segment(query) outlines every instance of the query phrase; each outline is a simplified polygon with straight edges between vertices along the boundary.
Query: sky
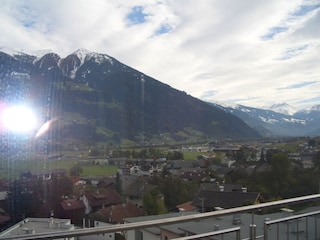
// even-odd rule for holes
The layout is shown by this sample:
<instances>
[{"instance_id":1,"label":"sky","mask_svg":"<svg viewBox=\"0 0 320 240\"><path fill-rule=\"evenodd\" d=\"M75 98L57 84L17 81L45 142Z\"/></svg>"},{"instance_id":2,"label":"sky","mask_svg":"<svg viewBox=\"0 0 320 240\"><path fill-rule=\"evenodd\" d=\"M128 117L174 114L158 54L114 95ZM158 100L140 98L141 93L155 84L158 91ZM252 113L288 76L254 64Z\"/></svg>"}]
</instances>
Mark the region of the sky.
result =
<instances>
[{"instance_id":1,"label":"sky","mask_svg":"<svg viewBox=\"0 0 320 240\"><path fill-rule=\"evenodd\" d=\"M270 0L266 1L246 0L130 0L0 0L0 50L12 49L29 53L40 50L50 50L64 57L80 48L84 48L90 51L107 54L128 65L158 80L195 97L206 101L239 104L254 107L265 107L277 103L287 103L298 109L308 108L314 105L320 104L320 0Z\"/></svg>"}]
</instances>

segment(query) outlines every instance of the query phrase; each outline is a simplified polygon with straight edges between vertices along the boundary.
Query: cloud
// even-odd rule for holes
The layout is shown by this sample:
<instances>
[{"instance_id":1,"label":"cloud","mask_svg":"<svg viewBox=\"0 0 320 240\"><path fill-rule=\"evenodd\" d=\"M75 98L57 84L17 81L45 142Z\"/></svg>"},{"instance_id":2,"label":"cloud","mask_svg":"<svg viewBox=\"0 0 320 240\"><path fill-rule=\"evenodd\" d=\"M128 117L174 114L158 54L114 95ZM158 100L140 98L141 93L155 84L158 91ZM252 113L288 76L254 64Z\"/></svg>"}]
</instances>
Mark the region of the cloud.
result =
<instances>
[{"instance_id":1,"label":"cloud","mask_svg":"<svg viewBox=\"0 0 320 240\"><path fill-rule=\"evenodd\" d=\"M318 82L316 81L312 81L310 82L305 82L294 84L290 86L287 87L287 89L291 89L302 88L307 86L312 85Z\"/></svg>"},{"instance_id":2,"label":"cloud","mask_svg":"<svg viewBox=\"0 0 320 240\"><path fill-rule=\"evenodd\" d=\"M123 0L115 1L95 0L94 4L88 0L59 0L51 1L29 0L25 1L15 0L2 0L0 11L0 27L1 31L0 46L29 51L41 49L52 49L63 57L79 48L108 54L150 76L196 97L214 101L234 101L239 104L245 104L256 107L270 105L280 99L298 107L306 106L302 99L316 99L311 104L315 104L320 88L315 88L319 82L320 42L319 22L320 18L320 8L318 0L294 0L244 1L192 0ZM316 82L301 88L287 86L298 86L302 83Z\"/></svg>"}]
</instances>

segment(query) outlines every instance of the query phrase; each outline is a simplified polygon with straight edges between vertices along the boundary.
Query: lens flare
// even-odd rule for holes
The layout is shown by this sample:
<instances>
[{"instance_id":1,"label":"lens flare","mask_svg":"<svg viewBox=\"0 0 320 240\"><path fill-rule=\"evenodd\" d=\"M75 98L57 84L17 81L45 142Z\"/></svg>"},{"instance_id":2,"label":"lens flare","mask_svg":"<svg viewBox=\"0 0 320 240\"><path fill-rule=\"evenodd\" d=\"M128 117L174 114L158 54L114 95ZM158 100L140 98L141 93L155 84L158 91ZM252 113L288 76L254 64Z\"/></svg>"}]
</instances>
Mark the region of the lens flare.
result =
<instances>
[{"instance_id":1,"label":"lens flare","mask_svg":"<svg viewBox=\"0 0 320 240\"><path fill-rule=\"evenodd\" d=\"M7 131L18 133L25 133L33 131L36 128L37 124L37 120L35 115L31 109L25 106L9 106L11 107L6 107L2 109L1 120L2 129L6 130Z\"/></svg>"},{"instance_id":2,"label":"lens flare","mask_svg":"<svg viewBox=\"0 0 320 240\"><path fill-rule=\"evenodd\" d=\"M41 136L47 132L50 128L53 122L57 120L56 119L55 117L54 119L52 119L46 122L40 127L35 136L35 138L37 138Z\"/></svg>"}]
</instances>

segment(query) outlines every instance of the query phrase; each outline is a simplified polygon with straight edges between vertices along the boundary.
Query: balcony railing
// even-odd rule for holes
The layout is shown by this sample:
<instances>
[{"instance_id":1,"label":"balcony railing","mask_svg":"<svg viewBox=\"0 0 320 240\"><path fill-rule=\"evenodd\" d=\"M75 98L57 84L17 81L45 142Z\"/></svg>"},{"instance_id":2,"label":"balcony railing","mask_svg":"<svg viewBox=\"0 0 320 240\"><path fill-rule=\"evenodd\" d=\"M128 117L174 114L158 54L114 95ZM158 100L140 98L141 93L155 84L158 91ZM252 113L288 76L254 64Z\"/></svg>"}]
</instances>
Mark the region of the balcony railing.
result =
<instances>
[{"instance_id":1,"label":"balcony railing","mask_svg":"<svg viewBox=\"0 0 320 240\"><path fill-rule=\"evenodd\" d=\"M58 239L65 238L65 239L82 236L121 232L124 232L132 230L145 229L151 227L155 227L185 222L194 221L210 218L218 218L224 216L233 214L246 213L252 214L252 218L251 225L244 230L250 232L248 239L255 239L262 238L267 240L270 239L286 239L281 237L280 236L279 226L283 223L286 227L289 225L286 229L286 236L288 236L290 226L292 228L294 221L296 225L296 239L318 239L318 219L320 212L318 211L312 211L314 212L273 220L266 220L264 226L264 235L256 236L254 213L263 209L287 206L300 203L320 200L320 194L315 194L306 196L299 197L264 203L221 210L210 212L201 213L154 220L108 226L100 227L75 229L70 231L63 231L52 233L38 233L26 235L1 237L0 240L18 239L22 240L27 239ZM186 239L204 239L212 236L221 235L221 240L225 234L236 233L233 238L228 237L228 239L240 239L240 226L232 228L224 229L198 235L194 235L178 238L179 240ZM311 217L313 220L313 236L306 234L302 237L300 234L302 222L297 222L305 218L303 231L309 233L311 229L310 222ZM278 231L274 231L278 235L270 237L270 228L274 227L274 224L278 229Z\"/></svg>"},{"instance_id":2,"label":"balcony railing","mask_svg":"<svg viewBox=\"0 0 320 240\"><path fill-rule=\"evenodd\" d=\"M290 239L290 232L296 236L296 239L318 239L318 218L320 215L320 211L316 211L292 216L273 220L269 220L264 223L264 239L274 239L278 240L280 239L284 239L283 236L280 236L280 225L282 224L285 231L285 239ZM276 231L273 231L274 234L275 235L269 238L269 232L272 225L276 225ZM299 236L302 235L304 236Z\"/></svg>"}]
</instances>

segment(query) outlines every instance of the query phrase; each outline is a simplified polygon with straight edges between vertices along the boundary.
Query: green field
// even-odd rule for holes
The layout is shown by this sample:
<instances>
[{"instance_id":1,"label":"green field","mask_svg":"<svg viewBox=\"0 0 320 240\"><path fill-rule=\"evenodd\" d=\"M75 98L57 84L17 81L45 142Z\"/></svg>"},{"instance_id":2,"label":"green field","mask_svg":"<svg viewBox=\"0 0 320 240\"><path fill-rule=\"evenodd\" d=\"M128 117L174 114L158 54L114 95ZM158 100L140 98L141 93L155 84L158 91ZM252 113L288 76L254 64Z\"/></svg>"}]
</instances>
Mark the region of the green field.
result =
<instances>
[{"instance_id":1,"label":"green field","mask_svg":"<svg viewBox=\"0 0 320 240\"><path fill-rule=\"evenodd\" d=\"M199 156L200 156L204 154L208 154L207 153L195 152L183 152L184 160L196 160L198 155Z\"/></svg>"},{"instance_id":2,"label":"green field","mask_svg":"<svg viewBox=\"0 0 320 240\"><path fill-rule=\"evenodd\" d=\"M26 172L30 172L34 173L54 170L55 169L65 169L69 173L70 168L77 164L79 159L58 159L36 160L22 160L2 159L0 163L0 178L15 178L19 177L21 173ZM117 166L111 165L89 165L87 166L81 166L83 170L81 176L104 176L115 175L117 171Z\"/></svg>"}]
</instances>

